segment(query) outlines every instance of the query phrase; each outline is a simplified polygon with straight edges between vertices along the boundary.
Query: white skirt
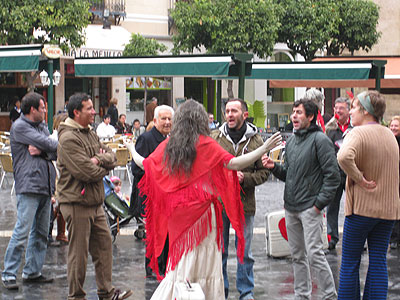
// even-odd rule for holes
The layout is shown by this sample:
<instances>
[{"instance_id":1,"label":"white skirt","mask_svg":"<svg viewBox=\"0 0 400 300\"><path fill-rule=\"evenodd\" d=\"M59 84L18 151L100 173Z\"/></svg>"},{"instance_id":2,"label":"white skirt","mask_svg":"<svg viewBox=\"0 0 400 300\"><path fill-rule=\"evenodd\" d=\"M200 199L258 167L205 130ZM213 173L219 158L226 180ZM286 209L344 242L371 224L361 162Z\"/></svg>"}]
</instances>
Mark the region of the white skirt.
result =
<instances>
[{"instance_id":1,"label":"white skirt","mask_svg":"<svg viewBox=\"0 0 400 300\"><path fill-rule=\"evenodd\" d=\"M195 248L190 252L183 256L173 271L168 272L165 277L161 282L152 296L151 300L175 300L174 289L174 284L178 282L184 282L188 280L192 283L199 283L203 291L206 300L224 300L224 283L222 269L222 255L216 242L216 222L214 206L212 203L212 230L199 246Z\"/></svg>"}]
</instances>

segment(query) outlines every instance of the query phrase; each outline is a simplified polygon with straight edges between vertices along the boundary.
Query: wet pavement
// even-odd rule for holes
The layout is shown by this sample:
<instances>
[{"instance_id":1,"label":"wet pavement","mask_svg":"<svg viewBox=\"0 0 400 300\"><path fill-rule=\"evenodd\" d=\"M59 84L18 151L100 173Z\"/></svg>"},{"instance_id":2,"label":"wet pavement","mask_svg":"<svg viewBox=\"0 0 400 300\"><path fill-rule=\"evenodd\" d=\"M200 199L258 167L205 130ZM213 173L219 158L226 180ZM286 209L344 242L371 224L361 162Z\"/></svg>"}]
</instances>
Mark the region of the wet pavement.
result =
<instances>
[{"instance_id":1,"label":"wet pavement","mask_svg":"<svg viewBox=\"0 0 400 300\"><path fill-rule=\"evenodd\" d=\"M293 299L293 272L290 258L271 258L266 255L265 230L265 221L264 217L266 213L282 209L283 205L282 199L284 184L272 179L256 188L257 210L255 221L255 232L252 247L255 263L254 267L255 283L254 295L256 299ZM116 288L123 289L133 289L134 295L129 299L149 299L159 283L154 279L146 279L144 267L144 243L132 236L136 226L135 221L131 221L122 231L115 241L113 248L113 282ZM55 277L54 283L45 285L22 284L20 272L17 281L21 283L18 291L9 291L0 285L0 299L25 299L29 300L56 299L67 299L68 289L67 285L66 268L68 245L54 247L49 247L43 271L44 275L50 275ZM16 196L10 196L11 184L0 190L0 268L3 267L4 254L16 219ZM400 275L399 268L400 250L390 250L388 254L389 284L389 292L388 299L400 299ZM228 264L228 270L230 278L230 290L229 299L238 299L238 294L235 287L236 261L234 246L234 236L231 234L231 239ZM89 258L87 269L86 281L84 287L87 293L87 299L97 299L93 264ZM337 286L340 265L341 249L341 241L336 250L327 255ZM363 287L368 265L368 256L366 251L362 258L361 275L361 284ZM313 281L313 300L321 299L316 281ZM123 191L129 194L129 184L126 179L123 183ZM343 226L343 204L338 223Z\"/></svg>"}]
</instances>

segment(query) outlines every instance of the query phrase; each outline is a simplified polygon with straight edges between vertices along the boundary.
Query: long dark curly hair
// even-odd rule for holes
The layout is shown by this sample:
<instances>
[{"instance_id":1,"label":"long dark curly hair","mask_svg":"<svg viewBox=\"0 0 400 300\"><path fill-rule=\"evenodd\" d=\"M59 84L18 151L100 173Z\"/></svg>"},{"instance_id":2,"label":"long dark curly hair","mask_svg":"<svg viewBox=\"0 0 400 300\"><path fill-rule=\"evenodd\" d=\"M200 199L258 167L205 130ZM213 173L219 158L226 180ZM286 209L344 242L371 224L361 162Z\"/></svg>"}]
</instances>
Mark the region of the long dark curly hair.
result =
<instances>
[{"instance_id":1,"label":"long dark curly hair","mask_svg":"<svg viewBox=\"0 0 400 300\"><path fill-rule=\"evenodd\" d=\"M173 124L169 140L164 153L164 160L169 174L181 175L184 174L189 177L192 167L192 166L197 154L196 149L196 144L198 141L199 135L210 135L210 130L208 124L208 115L203 106L194 100L188 100L181 105L180 105L173 119Z\"/></svg>"}]
</instances>

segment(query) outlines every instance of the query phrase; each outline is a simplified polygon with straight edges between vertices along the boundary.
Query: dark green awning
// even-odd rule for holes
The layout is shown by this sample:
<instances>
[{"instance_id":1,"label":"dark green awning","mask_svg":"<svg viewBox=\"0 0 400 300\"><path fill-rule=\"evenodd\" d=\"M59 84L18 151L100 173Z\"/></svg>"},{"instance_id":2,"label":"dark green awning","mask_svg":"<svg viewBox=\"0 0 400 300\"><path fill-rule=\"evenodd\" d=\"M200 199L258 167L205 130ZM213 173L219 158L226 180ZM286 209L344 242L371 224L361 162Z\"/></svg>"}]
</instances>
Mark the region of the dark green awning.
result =
<instances>
[{"instance_id":1,"label":"dark green awning","mask_svg":"<svg viewBox=\"0 0 400 300\"><path fill-rule=\"evenodd\" d=\"M37 71L39 66L39 58L41 54L42 45L17 45L15 46L0 46L0 72L22 72Z\"/></svg>"},{"instance_id":2,"label":"dark green awning","mask_svg":"<svg viewBox=\"0 0 400 300\"><path fill-rule=\"evenodd\" d=\"M145 57L126 57L104 58L91 58L75 59L75 76L79 77L91 77L134 76L160 76L167 77L171 76L208 77L224 77L228 76L230 66L233 62L231 55L201 55L193 56L167 56Z\"/></svg>"},{"instance_id":3,"label":"dark green awning","mask_svg":"<svg viewBox=\"0 0 400 300\"><path fill-rule=\"evenodd\" d=\"M252 68L252 75L245 79L257 79L280 80L365 80L370 78L370 72L373 64L369 62L354 62L332 63L324 63L314 62L310 63L296 62L294 63L253 63Z\"/></svg>"}]
</instances>

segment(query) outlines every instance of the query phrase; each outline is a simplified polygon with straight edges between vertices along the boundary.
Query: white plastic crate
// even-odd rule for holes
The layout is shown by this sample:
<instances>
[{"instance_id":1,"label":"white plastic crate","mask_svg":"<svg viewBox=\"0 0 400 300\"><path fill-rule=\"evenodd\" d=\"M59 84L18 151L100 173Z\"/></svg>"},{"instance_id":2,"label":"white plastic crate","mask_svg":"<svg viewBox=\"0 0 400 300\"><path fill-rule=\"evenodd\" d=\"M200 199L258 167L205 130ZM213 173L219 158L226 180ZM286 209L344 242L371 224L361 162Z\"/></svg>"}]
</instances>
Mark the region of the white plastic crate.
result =
<instances>
[{"instance_id":1,"label":"white plastic crate","mask_svg":"<svg viewBox=\"0 0 400 300\"><path fill-rule=\"evenodd\" d=\"M284 226L285 222L285 211L283 210L269 213L265 214L266 236L266 251L267 255L274 257L283 257L290 255L289 243L288 245L287 239L286 226ZM323 210L323 230L322 237L325 250L327 247L328 249L328 244L326 220L326 215ZM278 225L281 224L281 226Z\"/></svg>"},{"instance_id":2,"label":"white plastic crate","mask_svg":"<svg viewBox=\"0 0 400 300\"><path fill-rule=\"evenodd\" d=\"M266 249L267 255L274 257L282 257L290 255L289 245L287 241L284 237L286 230L286 225L283 233L279 228L279 222L283 222L285 218L285 211L283 210L269 213L265 214L266 236Z\"/></svg>"}]
</instances>

